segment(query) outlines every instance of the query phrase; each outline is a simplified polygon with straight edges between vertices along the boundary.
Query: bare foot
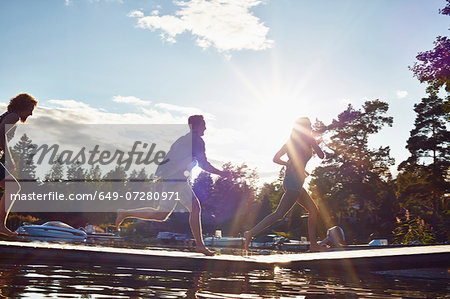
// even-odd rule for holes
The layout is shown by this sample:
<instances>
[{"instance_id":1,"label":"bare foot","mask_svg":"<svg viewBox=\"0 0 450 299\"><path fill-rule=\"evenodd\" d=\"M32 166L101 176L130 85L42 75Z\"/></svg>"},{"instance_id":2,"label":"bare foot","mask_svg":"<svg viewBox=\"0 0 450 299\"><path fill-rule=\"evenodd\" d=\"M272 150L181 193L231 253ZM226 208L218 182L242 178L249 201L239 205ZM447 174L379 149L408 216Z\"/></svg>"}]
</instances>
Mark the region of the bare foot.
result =
<instances>
[{"instance_id":1,"label":"bare foot","mask_svg":"<svg viewBox=\"0 0 450 299\"><path fill-rule=\"evenodd\" d=\"M215 252L209 250L205 247L196 247L196 252L202 253L207 256L214 256L215 254Z\"/></svg>"},{"instance_id":2,"label":"bare foot","mask_svg":"<svg viewBox=\"0 0 450 299\"><path fill-rule=\"evenodd\" d=\"M123 216L123 212L126 211L122 209L118 209L116 213L116 215L117 213L115 222L116 230L119 231L120 231L120 226L124 219Z\"/></svg>"},{"instance_id":3,"label":"bare foot","mask_svg":"<svg viewBox=\"0 0 450 299\"><path fill-rule=\"evenodd\" d=\"M8 236L16 236L19 234L16 232L14 232L3 226L3 227L0 228L0 234Z\"/></svg>"},{"instance_id":4,"label":"bare foot","mask_svg":"<svg viewBox=\"0 0 450 299\"><path fill-rule=\"evenodd\" d=\"M325 245L314 244L310 244L310 250L308 251L313 252L321 252L325 251L329 249L329 247Z\"/></svg>"},{"instance_id":5,"label":"bare foot","mask_svg":"<svg viewBox=\"0 0 450 299\"><path fill-rule=\"evenodd\" d=\"M252 237L250 236L249 231L245 231L247 232L244 232L244 237L245 239L244 244L244 248L247 252L249 249L249 245L251 241Z\"/></svg>"}]
</instances>

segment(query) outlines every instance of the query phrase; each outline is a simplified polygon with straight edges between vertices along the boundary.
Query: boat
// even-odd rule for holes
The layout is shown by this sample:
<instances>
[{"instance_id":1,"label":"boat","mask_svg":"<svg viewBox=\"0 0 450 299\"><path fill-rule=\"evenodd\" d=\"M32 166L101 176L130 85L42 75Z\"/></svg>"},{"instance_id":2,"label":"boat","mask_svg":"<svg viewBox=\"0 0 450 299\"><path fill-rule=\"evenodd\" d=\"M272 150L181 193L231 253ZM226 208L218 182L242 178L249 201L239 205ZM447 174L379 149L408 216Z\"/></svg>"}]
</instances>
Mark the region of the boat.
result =
<instances>
[{"instance_id":1,"label":"boat","mask_svg":"<svg viewBox=\"0 0 450 299\"><path fill-rule=\"evenodd\" d=\"M187 235L182 233L166 232L159 232L157 235L157 239L163 244L179 244L188 242L190 239Z\"/></svg>"},{"instance_id":2,"label":"boat","mask_svg":"<svg viewBox=\"0 0 450 299\"><path fill-rule=\"evenodd\" d=\"M253 239L250 244L250 247L255 248L262 248L267 249L274 248L283 241L285 240L285 238L281 236L273 234L269 234L271 235L266 235Z\"/></svg>"},{"instance_id":3,"label":"boat","mask_svg":"<svg viewBox=\"0 0 450 299\"><path fill-rule=\"evenodd\" d=\"M83 242L86 240L87 236L86 232L76 229L69 225L65 223L58 221L50 221L41 225L27 224L23 225L16 230L18 234L18 238L23 239L35 240L46 241L68 241Z\"/></svg>"},{"instance_id":4,"label":"boat","mask_svg":"<svg viewBox=\"0 0 450 299\"><path fill-rule=\"evenodd\" d=\"M117 233L103 232L97 232L94 227L93 225L87 225L86 228L82 227L78 228L80 230L86 232L87 236L87 243L97 243L101 242L118 241L122 241L125 239L122 237L120 237L118 231Z\"/></svg>"},{"instance_id":5,"label":"boat","mask_svg":"<svg viewBox=\"0 0 450 299\"><path fill-rule=\"evenodd\" d=\"M309 241L294 240L288 239L284 239L286 240L282 240L277 246L277 249L285 251L289 251L300 252L309 250L310 245Z\"/></svg>"},{"instance_id":6,"label":"boat","mask_svg":"<svg viewBox=\"0 0 450 299\"><path fill-rule=\"evenodd\" d=\"M206 246L223 247L242 247L244 243L244 238L234 237L208 237L204 239L204 241Z\"/></svg>"}]
</instances>

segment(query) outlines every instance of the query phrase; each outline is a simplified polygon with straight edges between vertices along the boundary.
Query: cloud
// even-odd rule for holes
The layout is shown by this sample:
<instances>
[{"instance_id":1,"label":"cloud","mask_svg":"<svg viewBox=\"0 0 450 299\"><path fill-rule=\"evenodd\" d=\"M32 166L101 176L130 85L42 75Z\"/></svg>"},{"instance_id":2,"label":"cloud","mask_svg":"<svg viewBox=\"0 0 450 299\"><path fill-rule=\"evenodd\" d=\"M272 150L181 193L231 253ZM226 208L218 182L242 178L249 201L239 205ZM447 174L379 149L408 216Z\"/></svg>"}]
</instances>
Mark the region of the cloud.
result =
<instances>
[{"instance_id":1,"label":"cloud","mask_svg":"<svg viewBox=\"0 0 450 299\"><path fill-rule=\"evenodd\" d=\"M176 1L175 3L180 9L173 15L159 15L159 11L153 11L150 16L144 16L143 12L138 10L130 12L127 16L138 18L137 23L137 28L147 29L154 31L158 29L162 31L161 37L169 42L176 42L176 36L185 32L190 32L196 39L196 44L203 49L214 47L220 52L244 50L263 50L273 47L273 41L266 38L269 30L256 16L249 12L251 8L259 5L263 2L259 0L191 0L189 1Z\"/></svg>"},{"instance_id":2,"label":"cloud","mask_svg":"<svg viewBox=\"0 0 450 299\"><path fill-rule=\"evenodd\" d=\"M89 105L84 103L73 100L49 100L48 103L54 104L58 106L61 106L65 108L72 109L88 109L89 107Z\"/></svg>"},{"instance_id":3,"label":"cloud","mask_svg":"<svg viewBox=\"0 0 450 299\"><path fill-rule=\"evenodd\" d=\"M146 125L153 124L178 124L187 125L187 116L176 111L175 108L168 106L171 110L154 106L147 108L141 108L141 113L112 113L100 108L96 108L84 102L73 100L48 100L45 104L39 103L32 116L28 118L25 125L21 124L16 132L16 136L20 136L25 133L30 136L40 136L39 140L48 140L49 143L56 143L67 146L82 141L86 143L90 143L101 142L94 138L90 138L94 135L85 132L86 125L100 125L97 130L110 130L105 133L105 139L115 138L117 134L113 128L116 126L131 125L135 124L137 129L141 127L145 129ZM0 110L6 110L7 103L0 103ZM183 107L186 113L191 109L195 110L196 108ZM65 133L70 131L70 135ZM117 144L118 148L122 145Z\"/></svg>"},{"instance_id":4,"label":"cloud","mask_svg":"<svg viewBox=\"0 0 450 299\"><path fill-rule=\"evenodd\" d=\"M161 103L153 104L149 101L145 101L135 96L114 96L113 101L119 103L127 103L137 105L140 109L140 113L113 113L101 108L96 108L84 102L71 99L67 100L54 99L48 100L46 105L39 104L33 115L27 122L45 121L45 126L50 126L53 121L55 125L62 122L69 123L71 126L77 123L98 124L185 124L189 115L198 114L204 115L205 119L210 120L216 119L214 115L201 110L201 109L194 107L181 106L167 103ZM0 108L7 105L0 103Z\"/></svg>"},{"instance_id":5,"label":"cloud","mask_svg":"<svg viewBox=\"0 0 450 299\"><path fill-rule=\"evenodd\" d=\"M402 99L408 96L408 92L403 90L404 91L400 91L400 90L396 92L396 95L398 99Z\"/></svg>"},{"instance_id":6,"label":"cloud","mask_svg":"<svg viewBox=\"0 0 450 299\"><path fill-rule=\"evenodd\" d=\"M154 106L156 107L168 111L180 113L187 116L199 114L204 116L205 119L214 119L214 115L205 112L197 108L181 106L165 103L159 103Z\"/></svg>"},{"instance_id":7,"label":"cloud","mask_svg":"<svg viewBox=\"0 0 450 299\"><path fill-rule=\"evenodd\" d=\"M130 12L127 16L130 17L136 17L140 18L144 17L144 14L140 11L137 10L135 11Z\"/></svg>"},{"instance_id":8,"label":"cloud","mask_svg":"<svg viewBox=\"0 0 450 299\"><path fill-rule=\"evenodd\" d=\"M46 106L39 104L35 112L29 121L32 122L44 120L49 121L54 121L55 123L64 122L74 124L78 123L99 124L115 124L126 123L131 124L146 123L150 123L153 121L141 114L133 113L127 113L121 114L108 112L103 109L93 107L83 102L74 100L50 100L46 102L50 104ZM156 119L154 123L159 122Z\"/></svg>"},{"instance_id":9,"label":"cloud","mask_svg":"<svg viewBox=\"0 0 450 299\"><path fill-rule=\"evenodd\" d=\"M123 103L130 104L138 106L147 106L151 104L151 102L142 100L140 98L133 96L122 96L118 95L120 96L114 96L113 98L113 102L119 103Z\"/></svg>"}]
</instances>

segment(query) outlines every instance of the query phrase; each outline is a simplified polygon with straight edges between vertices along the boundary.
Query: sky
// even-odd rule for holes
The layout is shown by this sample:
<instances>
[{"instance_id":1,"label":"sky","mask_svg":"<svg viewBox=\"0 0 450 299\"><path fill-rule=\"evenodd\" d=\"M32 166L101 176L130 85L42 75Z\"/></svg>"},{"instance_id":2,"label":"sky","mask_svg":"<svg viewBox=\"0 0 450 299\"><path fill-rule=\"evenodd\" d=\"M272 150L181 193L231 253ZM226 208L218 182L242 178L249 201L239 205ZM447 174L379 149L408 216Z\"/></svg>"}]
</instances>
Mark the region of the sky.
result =
<instances>
[{"instance_id":1,"label":"sky","mask_svg":"<svg viewBox=\"0 0 450 299\"><path fill-rule=\"evenodd\" d=\"M277 177L280 167L272 162L272 157L287 139L295 119L304 116L328 123L350 104L359 109L365 101L379 99L390 104L388 114L394 118L393 127L384 129L370 140L370 147L389 146L397 165L409 156L405 146L415 119L413 106L426 96L424 84L420 84L407 67L414 64L417 53L431 49L437 35L448 35L449 19L437 12L446 5L444 0L378 0L374 1L348 0L307 1L299 0L189 0L182 1L160 0L0 0L0 109L4 110L9 99L19 92L29 92L39 100L38 107L26 123L45 131L63 123L74 128L79 124L182 124L193 114L203 114L208 125L204 137L208 159L217 167L229 161L235 164L245 163L259 172L260 182L269 182ZM309 168L320 165L317 156Z\"/></svg>"}]
</instances>

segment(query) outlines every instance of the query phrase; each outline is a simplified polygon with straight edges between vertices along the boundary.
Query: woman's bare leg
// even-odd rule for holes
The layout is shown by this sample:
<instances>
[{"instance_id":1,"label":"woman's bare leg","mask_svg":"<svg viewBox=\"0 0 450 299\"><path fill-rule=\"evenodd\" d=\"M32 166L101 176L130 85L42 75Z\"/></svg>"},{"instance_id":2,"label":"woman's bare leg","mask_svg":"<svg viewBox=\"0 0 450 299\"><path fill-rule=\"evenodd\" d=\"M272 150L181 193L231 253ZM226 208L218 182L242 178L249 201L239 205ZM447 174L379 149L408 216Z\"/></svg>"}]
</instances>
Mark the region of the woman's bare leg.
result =
<instances>
[{"instance_id":1,"label":"woman's bare leg","mask_svg":"<svg viewBox=\"0 0 450 299\"><path fill-rule=\"evenodd\" d=\"M6 227L6 223L9 212L12 206L12 202L8 209L6 209L6 192L5 185L6 179L5 179L1 181L0 182L0 188L3 189L3 194L0 200L0 234L2 234L8 236L15 236L18 234L17 233L10 230ZM9 189L9 194L16 194L21 191L20 190L20 185L13 177L9 176L6 178L11 181L13 181L17 184L8 185Z\"/></svg>"},{"instance_id":2,"label":"woman's bare leg","mask_svg":"<svg viewBox=\"0 0 450 299\"><path fill-rule=\"evenodd\" d=\"M322 251L326 249L326 247L321 246L317 244L317 233L316 228L319 215L319 211L316 205L304 188L303 187L297 202L307 210L308 214L308 234L310 242L310 251L314 252L318 251Z\"/></svg>"},{"instance_id":3,"label":"woman's bare leg","mask_svg":"<svg viewBox=\"0 0 450 299\"><path fill-rule=\"evenodd\" d=\"M245 240L244 244L244 248L248 251L248 247L253 237L258 234L266 228L270 226L284 217L294 205L299 196L299 191L290 190L286 190L282 197L278 206L276 210L267 216L254 227L251 230L244 232L244 236Z\"/></svg>"}]
</instances>

